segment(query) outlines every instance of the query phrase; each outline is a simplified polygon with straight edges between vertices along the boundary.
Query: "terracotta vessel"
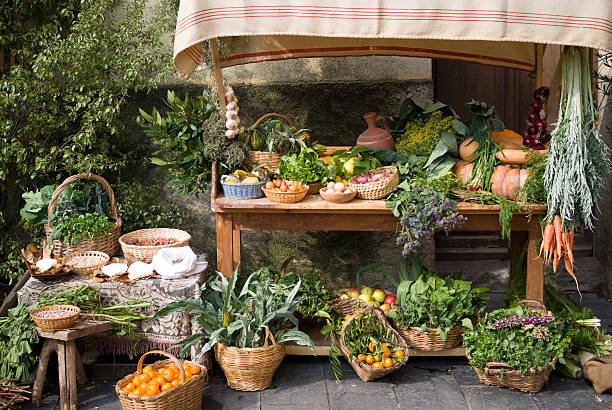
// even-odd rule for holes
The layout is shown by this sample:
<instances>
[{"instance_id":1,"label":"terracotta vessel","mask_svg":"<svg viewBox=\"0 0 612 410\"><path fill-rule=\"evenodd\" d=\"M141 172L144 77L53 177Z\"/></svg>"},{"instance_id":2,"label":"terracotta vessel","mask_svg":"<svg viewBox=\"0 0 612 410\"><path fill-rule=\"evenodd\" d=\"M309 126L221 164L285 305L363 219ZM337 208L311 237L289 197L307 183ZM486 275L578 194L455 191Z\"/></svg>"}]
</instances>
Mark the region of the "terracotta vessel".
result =
<instances>
[{"instance_id":1,"label":"terracotta vessel","mask_svg":"<svg viewBox=\"0 0 612 410\"><path fill-rule=\"evenodd\" d=\"M369 112L362 115L368 126L368 128L358 136L356 145L359 146L374 147L391 150L395 150L395 143L385 119L383 116L377 116L375 112ZM376 126L379 121L383 122L384 129Z\"/></svg>"}]
</instances>

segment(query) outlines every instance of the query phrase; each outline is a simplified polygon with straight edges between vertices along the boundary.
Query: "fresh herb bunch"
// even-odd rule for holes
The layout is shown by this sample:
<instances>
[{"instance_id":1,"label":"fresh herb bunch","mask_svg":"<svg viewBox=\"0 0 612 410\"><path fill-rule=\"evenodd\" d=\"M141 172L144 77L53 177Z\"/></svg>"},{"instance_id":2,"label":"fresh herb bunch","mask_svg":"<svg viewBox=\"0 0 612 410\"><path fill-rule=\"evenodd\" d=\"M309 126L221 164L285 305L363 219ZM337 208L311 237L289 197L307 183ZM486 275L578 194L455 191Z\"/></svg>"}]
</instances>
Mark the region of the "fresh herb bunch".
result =
<instances>
[{"instance_id":1,"label":"fresh herb bunch","mask_svg":"<svg viewBox=\"0 0 612 410\"><path fill-rule=\"evenodd\" d=\"M412 156L410 155L429 157L439 142L441 133L444 132L452 132L451 122L453 118L452 116L446 116L439 110L432 113L427 117L420 117L406 123L403 134L399 139L396 146L396 151L406 156Z\"/></svg>"},{"instance_id":2,"label":"fresh herb bunch","mask_svg":"<svg viewBox=\"0 0 612 410\"><path fill-rule=\"evenodd\" d=\"M611 164L607 145L602 141L597 123L597 117L592 94L589 51L585 48L570 46L564 49L560 108L556 127L553 131L544 176L544 184L547 194L548 218L551 223L555 215L559 215L566 230L573 231L582 224L589 229L593 228L593 209L602 191L606 186Z\"/></svg>"},{"instance_id":3,"label":"fresh herb bunch","mask_svg":"<svg viewBox=\"0 0 612 410\"><path fill-rule=\"evenodd\" d=\"M53 230L49 238L49 242L58 239L71 245L78 245L84 236L88 236L92 243L96 235L109 234L111 229L115 225L108 217L95 213L88 213L86 214L75 214L61 217L53 222Z\"/></svg>"},{"instance_id":4,"label":"fresh herb bunch","mask_svg":"<svg viewBox=\"0 0 612 410\"><path fill-rule=\"evenodd\" d=\"M465 124L467 128L466 136L470 137L479 144L470 163L474 163L474 167L472 175L467 185L474 188L479 188L486 191L490 191L491 185L491 177L494 168L498 161L495 156L497 152L501 150L497 144L491 138L491 131L504 131L504 124L500 118L496 113L494 107L488 106L485 102L469 99L465 105L470 111L471 115Z\"/></svg>"},{"instance_id":5,"label":"fresh herb bunch","mask_svg":"<svg viewBox=\"0 0 612 410\"><path fill-rule=\"evenodd\" d=\"M292 127L283 119L268 119L256 126L252 126L239 136L239 139L248 139L247 149L251 150L282 154L295 153L301 148L305 148L310 139L309 133L304 129L297 130L296 128Z\"/></svg>"},{"instance_id":6,"label":"fresh herb bunch","mask_svg":"<svg viewBox=\"0 0 612 410\"><path fill-rule=\"evenodd\" d=\"M382 164L378 156L377 152L367 147L356 146L349 149L344 149L333 152L332 157L333 164L330 168L330 177L339 177L346 180L350 179L353 175L357 175L382 166Z\"/></svg>"},{"instance_id":7,"label":"fresh herb bunch","mask_svg":"<svg viewBox=\"0 0 612 410\"><path fill-rule=\"evenodd\" d=\"M78 181L67 186L60 194L53 210L52 219L79 214L96 213L100 215L107 215L110 208L110 203L108 195L106 191L101 184L91 181Z\"/></svg>"},{"instance_id":8,"label":"fresh herb bunch","mask_svg":"<svg viewBox=\"0 0 612 410\"><path fill-rule=\"evenodd\" d=\"M323 312L331 312L333 303L337 299L324 285L319 274L312 272L305 276L299 291L298 294L302 301L296 310L304 317L321 317Z\"/></svg>"},{"instance_id":9,"label":"fresh herb bunch","mask_svg":"<svg viewBox=\"0 0 612 410\"><path fill-rule=\"evenodd\" d=\"M415 157L411 157L405 163L396 164L400 175L400 183L397 190L388 196L386 200L386 206L392 209L393 215L399 218L396 243L403 247L402 255L406 257L411 253L421 248L423 239L431 236L438 230L443 230L447 232L453 229L464 221L464 217L457 213L456 202L451 200L443 193L434 188L435 184L446 189L454 184L454 179L435 180L427 181L427 171L423 170L421 164Z\"/></svg>"},{"instance_id":10,"label":"fresh herb bunch","mask_svg":"<svg viewBox=\"0 0 612 410\"><path fill-rule=\"evenodd\" d=\"M412 327L420 327L424 331L428 328L435 328L440 336L441 340L445 342L448 331L455 326L461 325L468 328L472 328L472 320L478 317L485 311L487 298L482 294L489 290L485 288L473 288L471 282L455 279L450 277L442 278L435 273L428 273L420 276L414 281L410 281L406 284L400 284L397 295L400 306L387 314L405 328Z\"/></svg>"},{"instance_id":11,"label":"fresh herb bunch","mask_svg":"<svg viewBox=\"0 0 612 410\"><path fill-rule=\"evenodd\" d=\"M542 155L535 152L531 152L527 154L527 159L526 168L530 173L523 187L519 192L517 201L523 203L546 203L547 197L547 192L544 186L544 176L548 154Z\"/></svg>"},{"instance_id":12,"label":"fresh herb bunch","mask_svg":"<svg viewBox=\"0 0 612 410\"><path fill-rule=\"evenodd\" d=\"M266 336L265 327L271 332L277 342L294 341L299 344L310 346L314 351L314 345L308 336L297 328L298 322L294 314L301 301L297 294L301 285L299 280L285 298L278 298L273 286L273 281L267 276L265 271L256 271L247 276L242 287L237 288L238 273L236 269L229 280L220 273L202 285L201 299L172 302L157 312L156 317L161 317L177 311L189 311L201 327L202 332L189 337L174 346L181 348L183 353L202 340L208 340L200 351L200 355L206 352L217 343L243 348L262 347ZM286 326L289 321L294 327L288 330Z\"/></svg>"},{"instance_id":13,"label":"fresh herb bunch","mask_svg":"<svg viewBox=\"0 0 612 410\"><path fill-rule=\"evenodd\" d=\"M168 171L172 177L169 185L182 194L203 192L211 185L212 161L218 161L222 172L236 169L245 159L243 144L236 140L229 140L224 136L225 124L217 101L210 90L204 90L203 95L194 97L187 96L183 99L176 97L173 91L168 91L166 101L167 110L164 118L154 107L150 115L141 109L137 122L159 147L150 161Z\"/></svg>"},{"instance_id":14,"label":"fresh herb bunch","mask_svg":"<svg viewBox=\"0 0 612 410\"><path fill-rule=\"evenodd\" d=\"M69 304L77 306L85 313L101 313L109 316L104 319L112 321L111 334L122 336L139 337L133 332L136 325L133 321L148 318L146 314L140 313L139 309L150 307L151 302L133 301L120 305L108 307L102 307L100 301L100 295L92 286L82 286L69 289L58 294L39 296L32 305L19 304L14 308L9 310L7 317L0 317L0 349L3 353L0 357L0 378L15 379L26 381L38 360L36 346L39 341L34 322L29 314L33 309L43 306L62 304Z\"/></svg>"},{"instance_id":15,"label":"fresh herb bunch","mask_svg":"<svg viewBox=\"0 0 612 410\"><path fill-rule=\"evenodd\" d=\"M294 153L283 156L279 164L277 173L280 178L291 181L297 181L303 183L313 183L320 182L326 184L329 178L328 168L319 160L317 152L313 148L302 147L299 153Z\"/></svg>"},{"instance_id":16,"label":"fresh herb bunch","mask_svg":"<svg viewBox=\"0 0 612 410\"><path fill-rule=\"evenodd\" d=\"M555 319L544 323L534 324L527 323L532 319L521 319L516 322L526 322L519 326L496 328L492 326L497 322L513 316L524 317L537 317L542 315L530 309L518 306L514 308L496 310L489 314L476 325L473 330L468 330L463 333L463 338L472 367L482 370L488 362L498 362L507 363L514 369L523 373L532 368L540 370L545 366L555 367L553 360L557 358L562 364L564 361L564 355L571 343L573 328L567 325L566 321Z\"/></svg>"}]
</instances>

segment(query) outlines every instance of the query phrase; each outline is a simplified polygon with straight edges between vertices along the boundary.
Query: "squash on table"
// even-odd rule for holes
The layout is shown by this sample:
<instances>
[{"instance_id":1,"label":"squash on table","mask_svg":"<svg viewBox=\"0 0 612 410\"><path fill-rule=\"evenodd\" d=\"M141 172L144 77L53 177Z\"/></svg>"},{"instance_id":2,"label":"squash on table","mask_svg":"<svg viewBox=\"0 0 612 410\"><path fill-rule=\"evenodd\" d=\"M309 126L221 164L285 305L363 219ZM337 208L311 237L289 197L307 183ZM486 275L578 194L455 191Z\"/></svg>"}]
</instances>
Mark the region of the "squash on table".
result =
<instances>
[{"instance_id":1,"label":"squash on table","mask_svg":"<svg viewBox=\"0 0 612 410\"><path fill-rule=\"evenodd\" d=\"M510 200L514 200L519 192L523 187L529 175L529 171L516 166L508 165L499 165L494 168L494 171L491 177L491 191L496 194Z\"/></svg>"},{"instance_id":2,"label":"squash on table","mask_svg":"<svg viewBox=\"0 0 612 410\"><path fill-rule=\"evenodd\" d=\"M470 179L471 179L474 165L474 163L468 163L464 160L460 160L455 164L454 169L454 173L456 177L460 178L462 185L466 185Z\"/></svg>"},{"instance_id":3,"label":"squash on table","mask_svg":"<svg viewBox=\"0 0 612 410\"><path fill-rule=\"evenodd\" d=\"M493 131L490 136L502 150L509 149L519 149L523 144L523 139L519 134L506 128L504 131L498 132ZM469 161L473 159L474 153L479 147L479 143L471 138L468 138L462 142L459 147L459 154L462 159L466 161Z\"/></svg>"},{"instance_id":4,"label":"squash on table","mask_svg":"<svg viewBox=\"0 0 612 410\"><path fill-rule=\"evenodd\" d=\"M496 158L500 161L504 163L511 164L525 164L527 161L527 157L529 153L534 152L542 155L546 154L549 150L533 150L511 149L504 149L496 153Z\"/></svg>"}]
</instances>

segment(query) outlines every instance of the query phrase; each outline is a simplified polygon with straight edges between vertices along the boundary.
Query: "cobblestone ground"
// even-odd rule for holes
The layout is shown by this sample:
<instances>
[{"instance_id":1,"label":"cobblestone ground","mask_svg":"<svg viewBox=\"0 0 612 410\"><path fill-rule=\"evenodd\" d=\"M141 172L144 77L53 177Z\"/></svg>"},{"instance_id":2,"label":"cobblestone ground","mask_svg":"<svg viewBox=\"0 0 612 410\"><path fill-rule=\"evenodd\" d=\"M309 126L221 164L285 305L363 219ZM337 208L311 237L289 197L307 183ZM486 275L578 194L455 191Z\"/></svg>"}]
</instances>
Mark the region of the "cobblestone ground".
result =
<instances>
[{"instance_id":1,"label":"cobblestone ground","mask_svg":"<svg viewBox=\"0 0 612 410\"><path fill-rule=\"evenodd\" d=\"M414 357L401 369L386 377L373 382L365 383L360 380L349 365L343 360L344 381L338 383L330 376L328 358L287 356L277 371L271 388L261 392L238 392L227 388L222 372L217 368L210 384L205 388L203 409L373 409L487 409L612 409L612 394L597 395L588 382L582 379L565 379L553 373L548 383L540 393L532 394L482 385L464 358ZM121 408L114 391L114 381L96 381L79 388L79 408L113 410ZM612 333L612 302L588 293L583 301L602 319L608 331ZM41 409L59 409L57 394L52 393L44 396ZM25 409L34 409L30 404Z\"/></svg>"}]
</instances>

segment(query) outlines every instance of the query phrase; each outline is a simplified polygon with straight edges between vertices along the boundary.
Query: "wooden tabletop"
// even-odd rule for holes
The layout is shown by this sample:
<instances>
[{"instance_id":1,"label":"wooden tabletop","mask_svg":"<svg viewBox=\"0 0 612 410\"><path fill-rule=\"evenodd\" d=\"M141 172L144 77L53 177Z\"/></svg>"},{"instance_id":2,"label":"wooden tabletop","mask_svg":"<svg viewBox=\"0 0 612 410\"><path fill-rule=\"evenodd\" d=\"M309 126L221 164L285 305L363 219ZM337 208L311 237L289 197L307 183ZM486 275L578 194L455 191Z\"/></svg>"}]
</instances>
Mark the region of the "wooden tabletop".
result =
<instances>
[{"instance_id":1,"label":"wooden tabletop","mask_svg":"<svg viewBox=\"0 0 612 410\"><path fill-rule=\"evenodd\" d=\"M56 340L65 341L75 340L79 338L99 333L103 333L111 329L111 321L105 321L79 320L71 328L53 331L43 330L38 327L35 328L40 337Z\"/></svg>"},{"instance_id":2,"label":"wooden tabletop","mask_svg":"<svg viewBox=\"0 0 612 410\"><path fill-rule=\"evenodd\" d=\"M349 202L340 204L328 202L322 199L320 195L307 195L305 199L299 202L290 204L272 202L267 197L247 200L227 198L220 194L214 201L215 212L254 212L277 213L351 213L374 214L391 214L390 208L386 207L384 200L365 200L355 199ZM465 202L458 202L458 212L465 215L474 214L497 214L501 208L497 205L482 205ZM546 214L546 205L531 204L522 208L517 214Z\"/></svg>"}]
</instances>

